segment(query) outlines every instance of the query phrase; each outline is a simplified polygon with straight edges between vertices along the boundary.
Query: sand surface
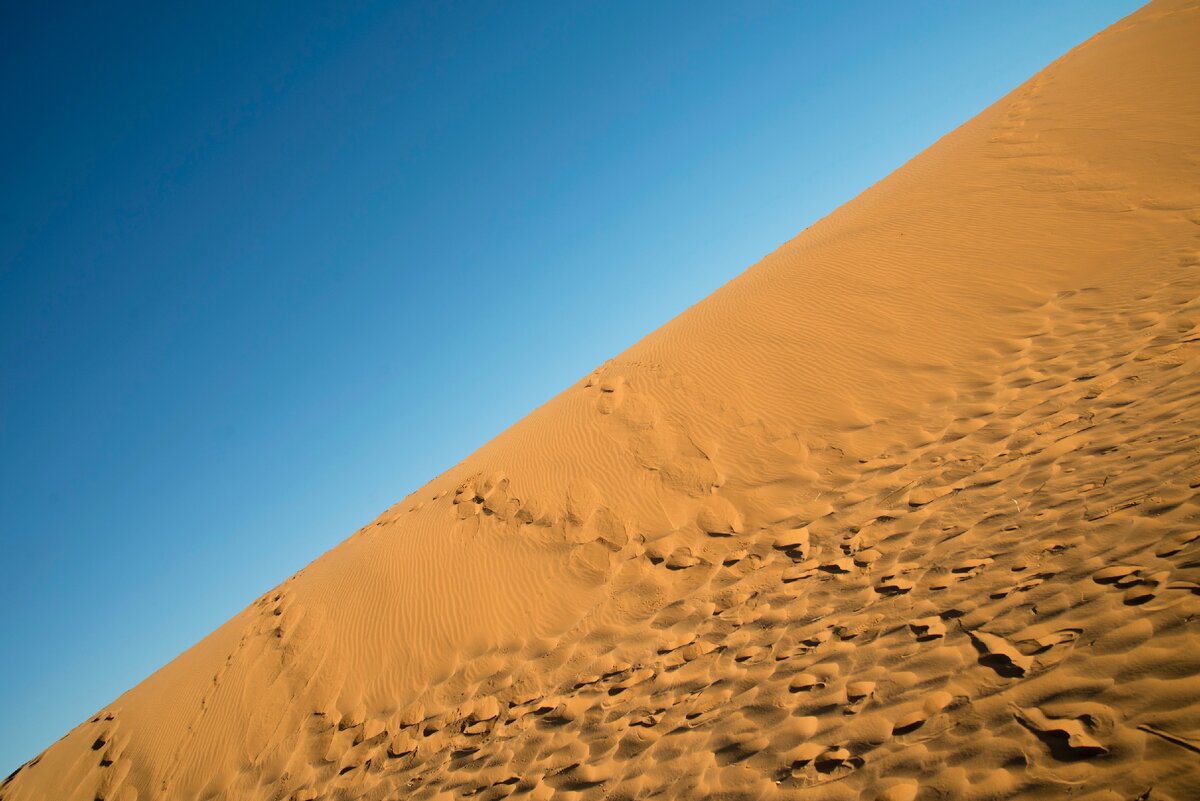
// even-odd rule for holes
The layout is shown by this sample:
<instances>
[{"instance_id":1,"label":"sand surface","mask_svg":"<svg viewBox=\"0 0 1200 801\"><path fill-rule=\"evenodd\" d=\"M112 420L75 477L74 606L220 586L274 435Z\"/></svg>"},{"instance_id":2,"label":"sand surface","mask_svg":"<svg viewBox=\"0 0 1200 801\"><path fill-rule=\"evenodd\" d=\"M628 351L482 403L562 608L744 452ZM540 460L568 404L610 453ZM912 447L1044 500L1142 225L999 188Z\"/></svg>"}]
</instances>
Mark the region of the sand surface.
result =
<instances>
[{"instance_id":1,"label":"sand surface","mask_svg":"<svg viewBox=\"0 0 1200 801\"><path fill-rule=\"evenodd\" d=\"M18 770L0 788L2 801L133 801L137 799L887 799L1073 798L1100 801L1200 798L1200 33L1197 2L1156 2L1073 50L978 117L640 343L604 365L317 560Z\"/></svg>"}]
</instances>

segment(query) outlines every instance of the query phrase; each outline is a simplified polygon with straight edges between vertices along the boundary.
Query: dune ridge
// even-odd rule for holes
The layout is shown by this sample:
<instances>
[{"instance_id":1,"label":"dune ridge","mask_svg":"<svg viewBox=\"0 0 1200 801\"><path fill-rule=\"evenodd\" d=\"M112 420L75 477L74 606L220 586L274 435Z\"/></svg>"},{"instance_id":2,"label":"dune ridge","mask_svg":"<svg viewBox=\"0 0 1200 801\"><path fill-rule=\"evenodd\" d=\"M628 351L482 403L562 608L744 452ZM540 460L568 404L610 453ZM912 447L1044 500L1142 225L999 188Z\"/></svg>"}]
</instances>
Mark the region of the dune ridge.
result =
<instances>
[{"instance_id":1,"label":"dune ridge","mask_svg":"<svg viewBox=\"0 0 1200 801\"><path fill-rule=\"evenodd\" d=\"M185 653L73 730L0 784L0 801L182 799L881 799L967 798L1188 799L1200 796L1200 414L1200 2L1157 1L1082 44L915 159L533 413L261 598Z\"/></svg>"}]
</instances>

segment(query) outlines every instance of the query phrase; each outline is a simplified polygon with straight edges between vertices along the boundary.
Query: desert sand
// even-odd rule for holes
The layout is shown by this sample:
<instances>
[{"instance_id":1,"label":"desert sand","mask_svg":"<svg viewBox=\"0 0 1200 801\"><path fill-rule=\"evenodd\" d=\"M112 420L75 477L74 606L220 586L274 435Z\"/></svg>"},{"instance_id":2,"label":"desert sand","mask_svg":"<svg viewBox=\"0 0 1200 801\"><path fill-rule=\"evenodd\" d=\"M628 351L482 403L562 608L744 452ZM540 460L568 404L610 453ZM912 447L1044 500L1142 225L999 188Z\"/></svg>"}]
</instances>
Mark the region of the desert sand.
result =
<instances>
[{"instance_id":1,"label":"desert sand","mask_svg":"<svg viewBox=\"0 0 1200 801\"><path fill-rule=\"evenodd\" d=\"M0 788L2 801L178 799L887 799L1200 799L1200 3L1158 1L1079 46L889 177L564 392L295 575L18 770Z\"/></svg>"}]
</instances>

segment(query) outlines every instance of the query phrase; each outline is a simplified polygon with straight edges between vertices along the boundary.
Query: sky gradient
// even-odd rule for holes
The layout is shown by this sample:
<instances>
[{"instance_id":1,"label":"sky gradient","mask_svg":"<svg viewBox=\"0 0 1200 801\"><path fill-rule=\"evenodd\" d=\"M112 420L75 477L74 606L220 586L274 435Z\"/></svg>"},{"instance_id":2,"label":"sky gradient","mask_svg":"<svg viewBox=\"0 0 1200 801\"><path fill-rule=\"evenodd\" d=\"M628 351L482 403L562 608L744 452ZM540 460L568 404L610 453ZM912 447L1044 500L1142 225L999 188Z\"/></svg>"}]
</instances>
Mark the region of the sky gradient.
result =
<instances>
[{"instance_id":1,"label":"sky gradient","mask_svg":"<svg viewBox=\"0 0 1200 801\"><path fill-rule=\"evenodd\" d=\"M989 105L1066 50L1139 5L1114 0L945 3L550 3L131 4L6 11L0 65L9 121L0 131L8 162L0 196L0 613L5 638L0 669L0 777L164 664L274 585L603 361L663 323Z\"/></svg>"}]
</instances>

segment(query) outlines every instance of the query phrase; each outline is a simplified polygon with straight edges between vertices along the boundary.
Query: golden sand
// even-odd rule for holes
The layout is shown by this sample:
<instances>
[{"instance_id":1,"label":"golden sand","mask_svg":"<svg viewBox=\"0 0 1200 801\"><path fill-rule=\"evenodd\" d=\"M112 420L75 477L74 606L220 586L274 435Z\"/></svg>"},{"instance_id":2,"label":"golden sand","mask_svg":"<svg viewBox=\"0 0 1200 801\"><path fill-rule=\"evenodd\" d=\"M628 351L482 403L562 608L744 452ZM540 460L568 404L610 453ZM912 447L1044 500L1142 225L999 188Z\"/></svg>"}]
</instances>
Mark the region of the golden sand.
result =
<instances>
[{"instance_id":1,"label":"golden sand","mask_svg":"<svg viewBox=\"0 0 1200 801\"><path fill-rule=\"evenodd\" d=\"M596 370L285 582L20 769L0 789L2 801L133 801L137 799L883 799L1200 799L1200 133L1200 5L1159 1L1082 44L917 158L629 350Z\"/></svg>"}]
</instances>

